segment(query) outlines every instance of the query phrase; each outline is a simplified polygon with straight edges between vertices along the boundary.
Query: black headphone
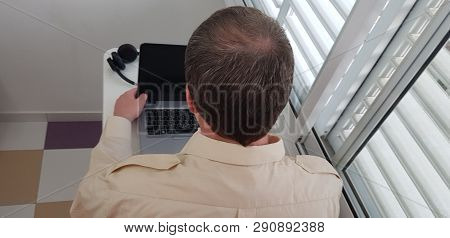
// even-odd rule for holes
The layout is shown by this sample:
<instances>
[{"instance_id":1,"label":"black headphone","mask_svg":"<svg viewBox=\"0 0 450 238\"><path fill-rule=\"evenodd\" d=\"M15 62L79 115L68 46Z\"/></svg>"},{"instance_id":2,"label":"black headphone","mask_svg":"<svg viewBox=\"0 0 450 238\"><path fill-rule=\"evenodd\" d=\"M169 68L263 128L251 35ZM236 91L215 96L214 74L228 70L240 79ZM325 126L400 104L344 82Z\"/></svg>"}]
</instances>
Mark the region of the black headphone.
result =
<instances>
[{"instance_id":1,"label":"black headphone","mask_svg":"<svg viewBox=\"0 0 450 238\"><path fill-rule=\"evenodd\" d=\"M125 45L121 45L118 49L117 52L113 52L111 53L111 57L107 59L107 61L113 71L115 71L123 80L132 85L136 85L136 83L129 79L124 75L120 72L126 68L125 64L133 62L138 57L139 53L135 47L133 45L129 44L123 44Z\"/></svg>"}]
</instances>

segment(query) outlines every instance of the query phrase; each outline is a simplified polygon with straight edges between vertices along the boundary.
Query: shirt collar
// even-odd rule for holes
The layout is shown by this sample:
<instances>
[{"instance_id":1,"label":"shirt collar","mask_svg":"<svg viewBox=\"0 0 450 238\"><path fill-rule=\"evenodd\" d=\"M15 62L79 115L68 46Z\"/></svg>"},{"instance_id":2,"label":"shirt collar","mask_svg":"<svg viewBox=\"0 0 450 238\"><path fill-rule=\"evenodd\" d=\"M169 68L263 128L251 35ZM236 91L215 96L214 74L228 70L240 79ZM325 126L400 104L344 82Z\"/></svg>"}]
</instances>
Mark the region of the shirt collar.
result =
<instances>
[{"instance_id":1,"label":"shirt collar","mask_svg":"<svg viewBox=\"0 0 450 238\"><path fill-rule=\"evenodd\" d=\"M284 157L285 153L283 142L281 138L277 137L279 141L267 145L255 146L249 146L245 147L241 145L237 144L228 143L212 139L202 134L199 130L191 137L180 153L183 154L189 154L194 155L211 160L223 163L238 165L255 165L273 162L281 160Z\"/></svg>"}]
</instances>

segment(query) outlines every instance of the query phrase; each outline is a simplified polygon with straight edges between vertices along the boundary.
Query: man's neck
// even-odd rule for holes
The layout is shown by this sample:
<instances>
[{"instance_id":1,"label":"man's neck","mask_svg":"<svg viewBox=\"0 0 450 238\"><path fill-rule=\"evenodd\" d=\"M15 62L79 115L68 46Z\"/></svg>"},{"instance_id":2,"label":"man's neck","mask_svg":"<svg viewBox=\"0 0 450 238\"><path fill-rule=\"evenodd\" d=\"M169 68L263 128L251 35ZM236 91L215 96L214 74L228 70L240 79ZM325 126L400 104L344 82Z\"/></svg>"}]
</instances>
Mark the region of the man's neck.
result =
<instances>
[{"instance_id":1,"label":"man's neck","mask_svg":"<svg viewBox=\"0 0 450 238\"><path fill-rule=\"evenodd\" d=\"M200 132L201 134L209 138L220 141L233 144L239 144L238 142L221 136L209 130L205 130L202 128L201 127ZM269 135L265 135L265 136L255 141L248 145L250 146L258 146L270 144L270 137Z\"/></svg>"},{"instance_id":2,"label":"man's neck","mask_svg":"<svg viewBox=\"0 0 450 238\"><path fill-rule=\"evenodd\" d=\"M195 114L195 115L200 127L200 133L205 136L212 139L228 143L235 144L239 144L238 142L221 136L214 132L208 124L197 114ZM268 134L248 145L251 146L260 146L275 143L277 142L281 139L275 136L271 136Z\"/></svg>"}]
</instances>

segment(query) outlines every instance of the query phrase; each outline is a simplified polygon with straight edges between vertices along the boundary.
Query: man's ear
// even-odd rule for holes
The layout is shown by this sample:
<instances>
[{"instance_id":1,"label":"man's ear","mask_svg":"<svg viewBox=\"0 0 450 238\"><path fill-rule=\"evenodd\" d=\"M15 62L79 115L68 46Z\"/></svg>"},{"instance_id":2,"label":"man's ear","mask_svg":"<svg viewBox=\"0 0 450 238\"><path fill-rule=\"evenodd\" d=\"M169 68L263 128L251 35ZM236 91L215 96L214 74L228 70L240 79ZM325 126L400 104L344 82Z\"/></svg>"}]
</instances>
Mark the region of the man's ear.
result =
<instances>
[{"instance_id":1,"label":"man's ear","mask_svg":"<svg viewBox=\"0 0 450 238\"><path fill-rule=\"evenodd\" d=\"M185 89L186 91L186 101L189 109L191 113L195 114L196 112L197 114L197 110L191 97L187 84Z\"/></svg>"}]
</instances>

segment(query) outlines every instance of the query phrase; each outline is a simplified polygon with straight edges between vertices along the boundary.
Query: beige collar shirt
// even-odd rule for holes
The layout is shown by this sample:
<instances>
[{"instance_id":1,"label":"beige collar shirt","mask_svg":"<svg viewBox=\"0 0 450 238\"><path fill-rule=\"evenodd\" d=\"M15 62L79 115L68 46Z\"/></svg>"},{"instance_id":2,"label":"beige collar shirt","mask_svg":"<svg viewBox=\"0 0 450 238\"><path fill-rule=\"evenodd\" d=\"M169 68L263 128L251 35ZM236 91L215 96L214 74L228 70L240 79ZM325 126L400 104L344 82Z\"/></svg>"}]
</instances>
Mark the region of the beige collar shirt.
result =
<instances>
[{"instance_id":1,"label":"beige collar shirt","mask_svg":"<svg viewBox=\"0 0 450 238\"><path fill-rule=\"evenodd\" d=\"M312 156L301 156L293 157L285 156L283 140L268 145L244 147L240 145L227 143L211 139L198 132L193 135L179 154L149 154L132 156L131 145L131 124L127 119L112 116L107 122L99 143L93 150L89 171L81 183L71 209L71 217L337 217L339 213L339 199L341 194L342 182L334 168L324 159Z\"/></svg>"}]
</instances>

